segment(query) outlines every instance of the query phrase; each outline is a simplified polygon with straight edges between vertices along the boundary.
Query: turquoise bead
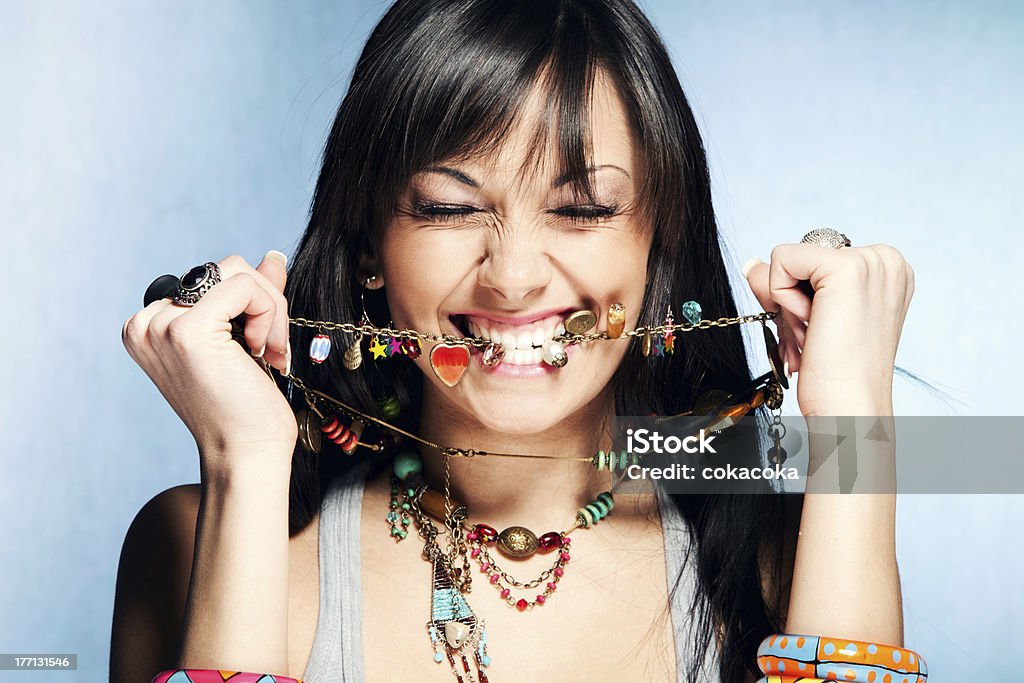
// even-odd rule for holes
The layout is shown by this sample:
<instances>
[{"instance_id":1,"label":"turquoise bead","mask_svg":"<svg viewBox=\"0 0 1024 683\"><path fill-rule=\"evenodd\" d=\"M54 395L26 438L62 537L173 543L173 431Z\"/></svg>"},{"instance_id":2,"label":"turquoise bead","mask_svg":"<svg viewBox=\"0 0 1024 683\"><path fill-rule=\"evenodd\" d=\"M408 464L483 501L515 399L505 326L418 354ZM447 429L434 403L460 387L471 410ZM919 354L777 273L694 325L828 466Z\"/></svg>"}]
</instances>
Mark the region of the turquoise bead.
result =
<instances>
[{"instance_id":1,"label":"turquoise bead","mask_svg":"<svg viewBox=\"0 0 1024 683\"><path fill-rule=\"evenodd\" d=\"M592 515L595 523L601 520L604 516L600 511L597 506L592 503L585 505L586 508Z\"/></svg>"},{"instance_id":2,"label":"turquoise bead","mask_svg":"<svg viewBox=\"0 0 1024 683\"><path fill-rule=\"evenodd\" d=\"M484 655L481 659L481 663L484 667L488 667L491 663L491 659L488 655Z\"/></svg>"},{"instance_id":3,"label":"turquoise bead","mask_svg":"<svg viewBox=\"0 0 1024 683\"><path fill-rule=\"evenodd\" d=\"M687 301L682 306L682 312L683 316L690 325L698 325L702 318L702 310L700 304L695 301Z\"/></svg>"},{"instance_id":4,"label":"turquoise bead","mask_svg":"<svg viewBox=\"0 0 1024 683\"><path fill-rule=\"evenodd\" d=\"M602 492L598 497L607 507L610 512L614 507L614 501L612 495L608 492Z\"/></svg>"},{"instance_id":5,"label":"turquoise bead","mask_svg":"<svg viewBox=\"0 0 1024 683\"><path fill-rule=\"evenodd\" d=\"M435 662L440 663L442 662L444 658L442 654L439 652L435 652L434 657L433 657Z\"/></svg>"},{"instance_id":6,"label":"turquoise bead","mask_svg":"<svg viewBox=\"0 0 1024 683\"><path fill-rule=\"evenodd\" d=\"M599 500L594 500L591 504L598 508L601 514L602 518L608 515L609 510L603 501Z\"/></svg>"},{"instance_id":7,"label":"turquoise bead","mask_svg":"<svg viewBox=\"0 0 1024 683\"><path fill-rule=\"evenodd\" d=\"M406 450L399 453L394 457L393 466L395 476L402 480L407 479L411 474L417 474L422 472L422 460L418 454L414 452Z\"/></svg>"}]
</instances>

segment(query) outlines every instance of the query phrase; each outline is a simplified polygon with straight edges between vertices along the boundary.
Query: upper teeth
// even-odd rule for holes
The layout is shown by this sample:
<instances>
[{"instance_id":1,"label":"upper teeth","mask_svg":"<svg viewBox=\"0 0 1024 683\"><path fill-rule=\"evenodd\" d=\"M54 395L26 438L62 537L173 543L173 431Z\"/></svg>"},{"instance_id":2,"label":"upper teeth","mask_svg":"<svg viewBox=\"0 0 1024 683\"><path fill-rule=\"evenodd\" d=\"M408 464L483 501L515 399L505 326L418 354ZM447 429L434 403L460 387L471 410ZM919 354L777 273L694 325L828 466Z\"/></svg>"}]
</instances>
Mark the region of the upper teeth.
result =
<instances>
[{"instance_id":1,"label":"upper teeth","mask_svg":"<svg viewBox=\"0 0 1024 683\"><path fill-rule=\"evenodd\" d=\"M473 335L502 345L508 350L527 350L539 348L548 340L565 332L564 324L560 319L550 318L521 326L511 326L480 319L468 319L468 328Z\"/></svg>"}]
</instances>

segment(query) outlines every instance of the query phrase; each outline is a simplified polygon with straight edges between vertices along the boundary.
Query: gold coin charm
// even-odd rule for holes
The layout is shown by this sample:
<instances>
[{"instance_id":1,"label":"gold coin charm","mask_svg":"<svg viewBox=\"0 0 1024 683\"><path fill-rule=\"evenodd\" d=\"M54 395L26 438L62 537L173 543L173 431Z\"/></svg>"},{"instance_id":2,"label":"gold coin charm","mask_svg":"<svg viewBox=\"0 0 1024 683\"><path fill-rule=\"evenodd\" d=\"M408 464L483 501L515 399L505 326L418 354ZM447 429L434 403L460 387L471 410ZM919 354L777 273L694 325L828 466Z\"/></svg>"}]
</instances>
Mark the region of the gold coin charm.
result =
<instances>
[{"instance_id":1,"label":"gold coin charm","mask_svg":"<svg viewBox=\"0 0 1024 683\"><path fill-rule=\"evenodd\" d=\"M580 335L585 334L591 330L597 323L597 316L593 311L587 310L579 310L572 313L565 319L564 324L566 332L573 335Z\"/></svg>"},{"instance_id":2,"label":"gold coin charm","mask_svg":"<svg viewBox=\"0 0 1024 683\"><path fill-rule=\"evenodd\" d=\"M625 309L623 304L619 303L613 303L609 308L607 326L607 333L608 337L614 339L620 337L624 331L625 321Z\"/></svg>"},{"instance_id":3,"label":"gold coin charm","mask_svg":"<svg viewBox=\"0 0 1024 683\"><path fill-rule=\"evenodd\" d=\"M319 454L321 450L323 434L320 428L320 418L310 410L302 409L296 413L296 417L298 429L298 436L301 446L310 453Z\"/></svg>"},{"instance_id":4,"label":"gold coin charm","mask_svg":"<svg viewBox=\"0 0 1024 683\"><path fill-rule=\"evenodd\" d=\"M526 557L531 555L538 549L538 540L535 534L527 528L519 526L513 526L505 529L498 536L497 543L499 548L506 554L512 557Z\"/></svg>"}]
</instances>

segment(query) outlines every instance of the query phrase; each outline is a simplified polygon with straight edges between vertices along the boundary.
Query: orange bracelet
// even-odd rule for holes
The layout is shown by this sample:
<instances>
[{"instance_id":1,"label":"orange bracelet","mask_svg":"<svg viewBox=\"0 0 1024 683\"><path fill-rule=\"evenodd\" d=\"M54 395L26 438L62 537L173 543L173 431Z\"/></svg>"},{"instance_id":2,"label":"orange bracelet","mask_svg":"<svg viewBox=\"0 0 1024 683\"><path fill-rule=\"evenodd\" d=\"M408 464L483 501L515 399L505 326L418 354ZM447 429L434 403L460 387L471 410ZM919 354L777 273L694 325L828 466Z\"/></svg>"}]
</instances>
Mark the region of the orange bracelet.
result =
<instances>
[{"instance_id":1,"label":"orange bracelet","mask_svg":"<svg viewBox=\"0 0 1024 683\"><path fill-rule=\"evenodd\" d=\"M926 683L928 674L926 664L919 654L911 650L874 643L817 636L778 634L765 639L758 648L758 666L766 677L761 679L761 683L791 683L797 681L812 683L820 681L846 681L850 683Z\"/></svg>"},{"instance_id":2,"label":"orange bracelet","mask_svg":"<svg viewBox=\"0 0 1024 683\"><path fill-rule=\"evenodd\" d=\"M223 670L201 669L172 669L159 672L150 683L302 683L302 680L281 675Z\"/></svg>"}]
</instances>

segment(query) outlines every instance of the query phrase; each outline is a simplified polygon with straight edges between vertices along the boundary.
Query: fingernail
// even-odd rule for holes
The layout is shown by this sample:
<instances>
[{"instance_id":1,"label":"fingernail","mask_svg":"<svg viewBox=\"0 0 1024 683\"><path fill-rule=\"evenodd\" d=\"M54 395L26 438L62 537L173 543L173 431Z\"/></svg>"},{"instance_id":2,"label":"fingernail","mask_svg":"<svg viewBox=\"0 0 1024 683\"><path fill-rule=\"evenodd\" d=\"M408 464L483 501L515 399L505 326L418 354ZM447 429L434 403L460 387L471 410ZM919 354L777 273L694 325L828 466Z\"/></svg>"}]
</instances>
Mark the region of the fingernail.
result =
<instances>
[{"instance_id":1,"label":"fingernail","mask_svg":"<svg viewBox=\"0 0 1024 683\"><path fill-rule=\"evenodd\" d=\"M788 359L784 361L784 374L785 374L787 378L791 378L792 376L789 368L790 364Z\"/></svg>"},{"instance_id":2,"label":"fingernail","mask_svg":"<svg viewBox=\"0 0 1024 683\"><path fill-rule=\"evenodd\" d=\"M291 358L292 358L290 346L290 339L286 345L286 363L285 376L289 376L291 367Z\"/></svg>"},{"instance_id":3,"label":"fingernail","mask_svg":"<svg viewBox=\"0 0 1024 683\"><path fill-rule=\"evenodd\" d=\"M760 258L755 256L749 259L742 267L742 273L744 277L747 277L751 269L755 266L764 262Z\"/></svg>"},{"instance_id":4,"label":"fingernail","mask_svg":"<svg viewBox=\"0 0 1024 683\"><path fill-rule=\"evenodd\" d=\"M274 258L280 260L283 264L287 265L287 256L282 252L275 250L271 250L266 253L265 258Z\"/></svg>"},{"instance_id":5,"label":"fingernail","mask_svg":"<svg viewBox=\"0 0 1024 683\"><path fill-rule=\"evenodd\" d=\"M266 347L265 344L257 351L252 352L252 356L256 358L259 358L263 356L265 352Z\"/></svg>"}]
</instances>

